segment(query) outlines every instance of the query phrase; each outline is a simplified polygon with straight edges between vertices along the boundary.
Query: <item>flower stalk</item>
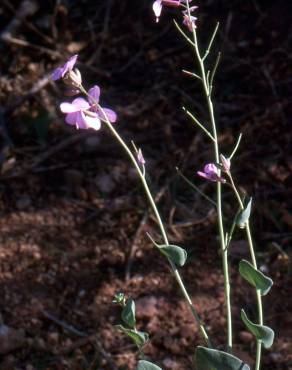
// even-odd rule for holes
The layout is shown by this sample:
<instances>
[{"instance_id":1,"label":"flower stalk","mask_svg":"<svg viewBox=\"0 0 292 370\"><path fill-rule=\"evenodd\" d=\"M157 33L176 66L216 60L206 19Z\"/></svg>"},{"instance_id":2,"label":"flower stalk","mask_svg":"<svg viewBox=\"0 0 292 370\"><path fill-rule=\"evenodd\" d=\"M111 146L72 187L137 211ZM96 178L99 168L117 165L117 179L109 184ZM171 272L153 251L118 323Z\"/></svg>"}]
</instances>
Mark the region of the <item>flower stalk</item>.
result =
<instances>
[{"instance_id":1,"label":"flower stalk","mask_svg":"<svg viewBox=\"0 0 292 370\"><path fill-rule=\"evenodd\" d=\"M144 171L142 172L138 162L130 149L109 120L107 115L103 108L96 102L99 109L103 116L102 120L106 125L114 137L117 141L122 147L125 151L135 168L140 179L151 207L153 211L159 226L163 240L165 245L169 245L169 243L166 231L159 212L153 197L146 179ZM206 330L198 313L188 293L178 269L174 263L168 258L169 263L173 274L188 305L193 315L199 326L200 332L206 343L211 348L211 342ZM90 96L84 87L81 84L80 91L87 96L90 97Z\"/></svg>"},{"instance_id":2,"label":"flower stalk","mask_svg":"<svg viewBox=\"0 0 292 370\"><path fill-rule=\"evenodd\" d=\"M257 263L255 253L255 249L254 249L252 237L250 229L249 220L247 220L245 226L246 233L246 237L248 242L250 255L253 267L257 270ZM257 304L258 316L258 323L259 325L263 325L263 311L261 293L259 289L256 289ZM230 180L230 184L238 201L239 206L242 211L244 210L244 205L241 197L234 182L231 172L227 173ZM261 340L257 340L256 357L256 359L255 370L259 370L260 369L261 357L262 345Z\"/></svg>"},{"instance_id":3,"label":"flower stalk","mask_svg":"<svg viewBox=\"0 0 292 370\"><path fill-rule=\"evenodd\" d=\"M224 280L225 297L227 314L227 351L232 352L233 341L232 338L232 322L231 303L230 284L228 260L228 249L226 248L222 210L222 203L221 184L218 180L217 184L216 199L218 219L218 223L220 239L220 245L222 260ZM204 62L210 50L211 44L208 48L208 53L202 58L199 48L195 25L192 21L193 45L196 57L199 64L200 75L204 93L207 103L211 124L214 149L215 158L215 162L219 163L220 159L219 154L219 147L216 123L211 95L211 88L209 79L209 75L206 71ZM191 10L189 0L186 1L187 16L191 19ZM220 178L220 170L218 170L218 175ZM216 26L216 32L218 27Z\"/></svg>"}]
</instances>

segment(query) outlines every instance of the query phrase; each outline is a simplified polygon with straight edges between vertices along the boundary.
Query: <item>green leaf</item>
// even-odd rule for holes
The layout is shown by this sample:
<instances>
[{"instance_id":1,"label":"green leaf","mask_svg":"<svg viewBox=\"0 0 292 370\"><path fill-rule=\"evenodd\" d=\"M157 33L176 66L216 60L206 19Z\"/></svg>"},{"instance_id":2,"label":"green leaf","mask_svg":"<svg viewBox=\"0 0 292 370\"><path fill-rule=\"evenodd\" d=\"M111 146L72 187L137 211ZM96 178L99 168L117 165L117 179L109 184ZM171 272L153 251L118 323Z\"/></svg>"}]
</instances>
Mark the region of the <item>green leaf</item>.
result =
<instances>
[{"instance_id":1,"label":"green leaf","mask_svg":"<svg viewBox=\"0 0 292 370\"><path fill-rule=\"evenodd\" d=\"M232 355L225 352L200 346L196 348L195 359L197 370L250 370L250 367L238 358Z\"/></svg>"},{"instance_id":2,"label":"green leaf","mask_svg":"<svg viewBox=\"0 0 292 370\"><path fill-rule=\"evenodd\" d=\"M252 285L258 289L260 290L261 295L266 295L272 287L273 283L272 279L263 274L260 270L255 269L251 263L245 260L241 260L239 264L239 269L240 275Z\"/></svg>"},{"instance_id":3,"label":"green leaf","mask_svg":"<svg viewBox=\"0 0 292 370\"><path fill-rule=\"evenodd\" d=\"M121 316L123 321L131 328L134 328L136 323L135 314L135 303L133 299L131 298L129 298L126 303L126 304L123 309L122 312Z\"/></svg>"},{"instance_id":4,"label":"green leaf","mask_svg":"<svg viewBox=\"0 0 292 370\"><path fill-rule=\"evenodd\" d=\"M236 222L239 227L240 228L244 228L246 224L246 223L249 219L251 212L252 198L250 198L247 204L244 209L244 210L241 211L238 216Z\"/></svg>"},{"instance_id":5,"label":"green leaf","mask_svg":"<svg viewBox=\"0 0 292 370\"><path fill-rule=\"evenodd\" d=\"M250 321L247 316L244 310L242 308L241 313L241 318L244 323L249 331L255 336L257 340L260 340L265 348L269 348L272 346L274 339L274 331L270 328L267 326L255 324Z\"/></svg>"},{"instance_id":6,"label":"green leaf","mask_svg":"<svg viewBox=\"0 0 292 370\"><path fill-rule=\"evenodd\" d=\"M187 259L187 252L182 248L178 246L172 245L163 245L158 247L162 253L168 257L173 263L179 266L183 266L185 263Z\"/></svg>"},{"instance_id":7,"label":"green leaf","mask_svg":"<svg viewBox=\"0 0 292 370\"><path fill-rule=\"evenodd\" d=\"M133 340L136 345L140 348L141 347L149 340L149 336L148 333L139 331L136 331L132 329L128 329L121 325L116 325L116 327Z\"/></svg>"},{"instance_id":8,"label":"green leaf","mask_svg":"<svg viewBox=\"0 0 292 370\"><path fill-rule=\"evenodd\" d=\"M162 370L161 368L154 364L145 360L140 360L138 363L137 369L135 370Z\"/></svg>"}]
</instances>

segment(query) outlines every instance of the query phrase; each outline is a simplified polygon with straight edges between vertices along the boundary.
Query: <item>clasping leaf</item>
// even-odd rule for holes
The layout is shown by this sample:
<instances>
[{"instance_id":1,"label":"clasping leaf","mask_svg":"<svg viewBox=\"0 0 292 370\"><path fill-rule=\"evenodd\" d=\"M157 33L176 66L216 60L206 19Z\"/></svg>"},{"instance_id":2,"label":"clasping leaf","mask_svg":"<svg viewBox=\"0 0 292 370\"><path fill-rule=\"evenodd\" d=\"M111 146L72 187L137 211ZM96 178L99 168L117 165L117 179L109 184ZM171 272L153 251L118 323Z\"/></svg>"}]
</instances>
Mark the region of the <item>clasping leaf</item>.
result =
<instances>
[{"instance_id":1,"label":"clasping leaf","mask_svg":"<svg viewBox=\"0 0 292 370\"><path fill-rule=\"evenodd\" d=\"M237 217L236 224L237 224L239 228L245 228L246 223L249 219L251 212L252 198L250 198L247 204L243 210L241 211Z\"/></svg>"},{"instance_id":2,"label":"clasping leaf","mask_svg":"<svg viewBox=\"0 0 292 370\"><path fill-rule=\"evenodd\" d=\"M274 331L270 328L267 326L255 324L250 321L247 316L244 310L242 308L241 313L241 318L244 323L249 331L255 336L257 340L260 340L265 348L269 348L272 346L274 338Z\"/></svg>"},{"instance_id":3,"label":"clasping leaf","mask_svg":"<svg viewBox=\"0 0 292 370\"><path fill-rule=\"evenodd\" d=\"M266 295L272 287L273 283L272 279L263 274L260 270L254 268L254 266L249 262L245 260L241 260L239 264L239 269L240 275L252 285L258 289L260 290L261 295Z\"/></svg>"},{"instance_id":4,"label":"clasping leaf","mask_svg":"<svg viewBox=\"0 0 292 370\"><path fill-rule=\"evenodd\" d=\"M196 369L199 370L250 370L250 367L238 358L228 353L214 349L207 348L200 346L196 350L195 357Z\"/></svg>"},{"instance_id":5,"label":"clasping leaf","mask_svg":"<svg viewBox=\"0 0 292 370\"><path fill-rule=\"evenodd\" d=\"M140 360L138 363L137 369L135 370L162 370L161 368L154 364L145 360Z\"/></svg>"}]
</instances>

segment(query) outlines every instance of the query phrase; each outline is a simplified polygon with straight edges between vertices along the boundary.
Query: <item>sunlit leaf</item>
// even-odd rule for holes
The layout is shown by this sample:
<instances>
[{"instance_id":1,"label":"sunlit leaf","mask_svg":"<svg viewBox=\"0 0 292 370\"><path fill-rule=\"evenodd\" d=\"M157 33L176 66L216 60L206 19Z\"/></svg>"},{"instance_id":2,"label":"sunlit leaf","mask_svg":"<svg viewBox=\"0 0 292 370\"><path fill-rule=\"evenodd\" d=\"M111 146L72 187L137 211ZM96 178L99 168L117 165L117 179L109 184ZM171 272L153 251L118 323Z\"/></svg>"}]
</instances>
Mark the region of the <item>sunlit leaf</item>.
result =
<instances>
[{"instance_id":1,"label":"sunlit leaf","mask_svg":"<svg viewBox=\"0 0 292 370\"><path fill-rule=\"evenodd\" d=\"M274 331L270 328L267 326L255 324L250 321L247 316L244 310L242 308L241 313L241 317L247 328L256 338L258 340L260 340L265 348L269 348L272 346L274 339Z\"/></svg>"},{"instance_id":2,"label":"sunlit leaf","mask_svg":"<svg viewBox=\"0 0 292 370\"><path fill-rule=\"evenodd\" d=\"M141 347L149 340L149 336L148 333L139 331L136 331L132 329L128 329L121 325L116 325L116 327L133 340L135 344L139 347Z\"/></svg>"},{"instance_id":3,"label":"sunlit leaf","mask_svg":"<svg viewBox=\"0 0 292 370\"><path fill-rule=\"evenodd\" d=\"M196 350L195 357L196 369L199 370L250 370L250 367L238 358L232 355L225 352L214 349L199 346Z\"/></svg>"},{"instance_id":4,"label":"sunlit leaf","mask_svg":"<svg viewBox=\"0 0 292 370\"><path fill-rule=\"evenodd\" d=\"M161 368L154 364L145 360L140 360L138 363L137 369L135 370L162 370Z\"/></svg>"},{"instance_id":5,"label":"sunlit leaf","mask_svg":"<svg viewBox=\"0 0 292 370\"><path fill-rule=\"evenodd\" d=\"M251 263L245 260L241 260L239 264L239 269L240 275L252 285L261 291L261 295L266 295L272 287L273 283L272 279L263 274L260 270L255 269Z\"/></svg>"},{"instance_id":6,"label":"sunlit leaf","mask_svg":"<svg viewBox=\"0 0 292 370\"><path fill-rule=\"evenodd\" d=\"M244 228L246 224L246 223L249 219L251 212L252 198L250 198L247 204L244 209L244 210L241 211L237 217L236 223L240 228Z\"/></svg>"},{"instance_id":7,"label":"sunlit leaf","mask_svg":"<svg viewBox=\"0 0 292 370\"><path fill-rule=\"evenodd\" d=\"M135 314L135 303L133 299L131 298L129 298L126 302L126 304L122 311L122 312L121 316L123 321L131 328L134 328L136 323Z\"/></svg>"},{"instance_id":8,"label":"sunlit leaf","mask_svg":"<svg viewBox=\"0 0 292 370\"><path fill-rule=\"evenodd\" d=\"M185 263L187 259L187 252L182 248L178 246L172 245L161 245L163 246L159 246L160 251L164 254L175 264L179 266L183 266Z\"/></svg>"}]
</instances>

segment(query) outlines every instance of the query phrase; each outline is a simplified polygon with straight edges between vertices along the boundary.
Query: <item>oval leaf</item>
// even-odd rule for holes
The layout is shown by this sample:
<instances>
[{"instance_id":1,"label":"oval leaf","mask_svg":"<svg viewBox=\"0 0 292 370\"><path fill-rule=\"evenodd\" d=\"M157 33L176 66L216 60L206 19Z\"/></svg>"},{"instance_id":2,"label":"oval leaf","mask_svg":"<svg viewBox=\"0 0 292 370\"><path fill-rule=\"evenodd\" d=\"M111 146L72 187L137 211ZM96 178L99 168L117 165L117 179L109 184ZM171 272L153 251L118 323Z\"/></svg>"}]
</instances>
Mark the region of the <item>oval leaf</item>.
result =
<instances>
[{"instance_id":1,"label":"oval leaf","mask_svg":"<svg viewBox=\"0 0 292 370\"><path fill-rule=\"evenodd\" d=\"M135 303L133 299L131 298L129 298L126 303L126 304L123 309L122 312L121 316L123 321L131 328L134 328L136 323L135 314Z\"/></svg>"},{"instance_id":2,"label":"oval leaf","mask_svg":"<svg viewBox=\"0 0 292 370\"><path fill-rule=\"evenodd\" d=\"M161 368L154 364L145 360L140 360L138 363L137 369L135 370L162 370Z\"/></svg>"},{"instance_id":3,"label":"oval leaf","mask_svg":"<svg viewBox=\"0 0 292 370\"><path fill-rule=\"evenodd\" d=\"M245 260L241 260L239 264L239 269L240 275L252 285L258 289L260 290L261 295L266 295L272 287L273 283L272 279L263 274L260 270L255 269L251 263Z\"/></svg>"},{"instance_id":4,"label":"oval leaf","mask_svg":"<svg viewBox=\"0 0 292 370\"><path fill-rule=\"evenodd\" d=\"M161 245L163 246L159 246L160 251L164 254L175 264L179 266L183 266L185 263L187 259L187 252L182 248L178 246L172 245Z\"/></svg>"},{"instance_id":5,"label":"oval leaf","mask_svg":"<svg viewBox=\"0 0 292 370\"><path fill-rule=\"evenodd\" d=\"M125 334L130 337L139 348L143 346L149 339L149 337L148 333L125 328L121 325L117 325L115 326Z\"/></svg>"},{"instance_id":6,"label":"oval leaf","mask_svg":"<svg viewBox=\"0 0 292 370\"><path fill-rule=\"evenodd\" d=\"M251 212L252 198L250 198L246 206L245 205L245 209L241 211L237 217L237 218L236 222L239 227L240 228L244 228L246 223L249 219Z\"/></svg>"},{"instance_id":7,"label":"oval leaf","mask_svg":"<svg viewBox=\"0 0 292 370\"><path fill-rule=\"evenodd\" d=\"M197 370L250 370L250 367L238 358L232 355L222 351L217 350L199 346L196 350L195 356L195 360L197 368Z\"/></svg>"},{"instance_id":8,"label":"oval leaf","mask_svg":"<svg viewBox=\"0 0 292 370\"><path fill-rule=\"evenodd\" d=\"M274 331L270 328L267 326L255 324L250 321L247 316L244 310L242 308L241 313L241 318L244 323L249 331L255 336L257 340L260 340L265 348L269 348L272 346L274 338Z\"/></svg>"}]
</instances>

